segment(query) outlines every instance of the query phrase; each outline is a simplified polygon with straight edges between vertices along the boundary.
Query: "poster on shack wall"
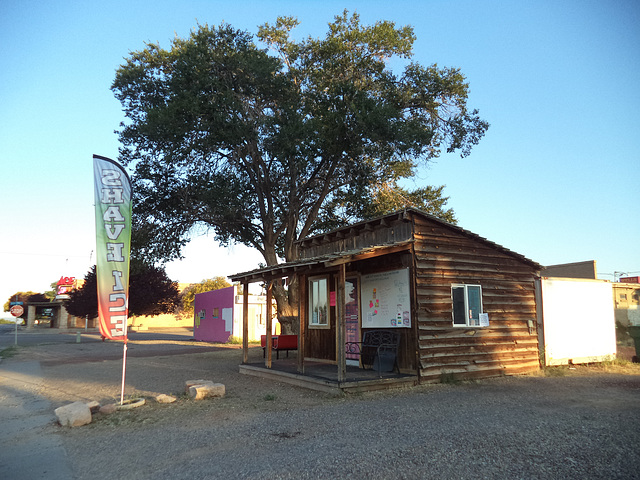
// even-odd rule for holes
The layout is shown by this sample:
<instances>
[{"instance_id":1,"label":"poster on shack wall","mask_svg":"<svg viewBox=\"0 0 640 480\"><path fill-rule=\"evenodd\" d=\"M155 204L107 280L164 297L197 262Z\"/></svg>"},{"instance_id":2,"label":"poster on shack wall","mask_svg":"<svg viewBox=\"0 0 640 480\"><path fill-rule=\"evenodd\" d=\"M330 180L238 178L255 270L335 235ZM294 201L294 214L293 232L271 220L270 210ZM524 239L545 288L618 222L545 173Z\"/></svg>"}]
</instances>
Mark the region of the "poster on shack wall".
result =
<instances>
[{"instance_id":1,"label":"poster on shack wall","mask_svg":"<svg viewBox=\"0 0 640 480\"><path fill-rule=\"evenodd\" d=\"M411 327L411 310L410 277L408 268L369 274L361 276L362 328L406 328Z\"/></svg>"}]
</instances>

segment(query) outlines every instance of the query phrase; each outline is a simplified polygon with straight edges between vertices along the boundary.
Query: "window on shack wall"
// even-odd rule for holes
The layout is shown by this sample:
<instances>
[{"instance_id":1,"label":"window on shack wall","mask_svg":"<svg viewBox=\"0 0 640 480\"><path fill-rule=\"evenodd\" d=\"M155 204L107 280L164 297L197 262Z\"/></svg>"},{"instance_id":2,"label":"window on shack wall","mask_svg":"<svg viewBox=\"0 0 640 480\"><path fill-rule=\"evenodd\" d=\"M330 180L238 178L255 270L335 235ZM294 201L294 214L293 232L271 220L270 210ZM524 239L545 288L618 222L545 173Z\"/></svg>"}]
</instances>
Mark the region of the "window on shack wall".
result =
<instances>
[{"instance_id":1,"label":"window on shack wall","mask_svg":"<svg viewBox=\"0 0 640 480\"><path fill-rule=\"evenodd\" d=\"M309 279L309 326L312 328L329 328L329 302L328 281L328 277L316 277Z\"/></svg>"},{"instance_id":2,"label":"window on shack wall","mask_svg":"<svg viewBox=\"0 0 640 480\"><path fill-rule=\"evenodd\" d=\"M480 315L482 312L482 291L480 285L452 285L452 308L453 322L454 326L480 326Z\"/></svg>"}]
</instances>

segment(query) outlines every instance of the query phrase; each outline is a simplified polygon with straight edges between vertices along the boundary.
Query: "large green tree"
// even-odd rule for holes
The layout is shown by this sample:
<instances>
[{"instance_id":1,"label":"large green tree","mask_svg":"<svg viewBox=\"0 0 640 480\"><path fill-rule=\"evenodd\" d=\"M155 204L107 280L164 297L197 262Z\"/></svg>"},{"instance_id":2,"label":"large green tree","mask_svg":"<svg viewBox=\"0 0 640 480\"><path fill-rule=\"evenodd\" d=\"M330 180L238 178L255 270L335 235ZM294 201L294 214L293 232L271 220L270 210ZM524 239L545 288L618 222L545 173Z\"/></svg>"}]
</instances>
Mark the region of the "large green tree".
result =
<instances>
[{"instance_id":1,"label":"large green tree","mask_svg":"<svg viewBox=\"0 0 640 480\"><path fill-rule=\"evenodd\" d=\"M222 243L239 242L260 250L268 266L297 259L294 241L311 234L409 204L454 221L453 212L444 209L440 186L409 190L402 186L404 180L413 178L416 168L445 151L467 155L489 127L476 110L467 109L468 84L458 69L419 65L410 61L415 36L411 27L399 27L385 20L372 25L361 25L358 15L345 12L335 18L324 38L293 40L290 34L298 21L286 16L259 27L257 38L265 48L260 48L252 35L224 24L216 28L197 26L186 39L175 38L168 51L153 43L131 54L117 72L112 88L127 115L119 133L122 146L119 158L133 170L135 249L148 258L166 261L180 256L181 249L197 229L211 229ZM279 318L285 329L296 313L297 291L294 283L287 293L280 285L274 289ZM400 74L391 70L388 62L396 57L407 63Z\"/></svg>"},{"instance_id":2,"label":"large green tree","mask_svg":"<svg viewBox=\"0 0 640 480\"><path fill-rule=\"evenodd\" d=\"M43 294L31 291L26 292L17 292L9 297L9 299L4 303L3 310L6 312L10 311L10 306L11 302L23 302L26 313L26 306L30 302L44 302L49 301Z\"/></svg>"}]
</instances>

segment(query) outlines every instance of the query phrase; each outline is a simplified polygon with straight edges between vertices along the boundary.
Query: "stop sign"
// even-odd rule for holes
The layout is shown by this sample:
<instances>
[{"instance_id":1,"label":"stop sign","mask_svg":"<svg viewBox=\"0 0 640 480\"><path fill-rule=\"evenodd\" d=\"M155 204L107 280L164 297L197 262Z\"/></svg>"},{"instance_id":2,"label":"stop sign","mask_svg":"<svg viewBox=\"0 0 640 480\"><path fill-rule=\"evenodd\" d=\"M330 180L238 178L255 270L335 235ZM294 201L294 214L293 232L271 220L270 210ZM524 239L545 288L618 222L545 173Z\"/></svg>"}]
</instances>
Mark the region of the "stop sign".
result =
<instances>
[{"instance_id":1,"label":"stop sign","mask_svg":"<svg viewBox=\"0 0 640 480\"><path fill-rule=\"evenodd\" d=\"M19 317L24 313L24 309L23 306L19 305L15 305L10 307L10 312L14 317Z\"/></svg>"}]
</instances>

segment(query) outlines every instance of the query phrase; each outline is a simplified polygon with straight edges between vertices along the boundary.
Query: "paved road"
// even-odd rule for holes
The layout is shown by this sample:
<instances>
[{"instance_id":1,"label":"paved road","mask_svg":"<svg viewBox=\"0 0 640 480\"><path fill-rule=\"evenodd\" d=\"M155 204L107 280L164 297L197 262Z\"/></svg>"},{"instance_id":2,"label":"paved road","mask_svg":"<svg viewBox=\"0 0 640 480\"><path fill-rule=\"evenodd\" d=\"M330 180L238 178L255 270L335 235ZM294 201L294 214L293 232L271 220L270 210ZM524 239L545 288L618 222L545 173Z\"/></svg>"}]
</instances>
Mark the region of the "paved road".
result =
<instances>
[{"instance_id":1,"label":"paved road","mask_svg":"<svg viewBox=\"0 0 640 480\"><path fill-rule=\"evenodd\" d=\"M35 328L27 330L24 326L19 326L17 332L17 344L20 346L30 346L44 344L53 344L76 343L78 338L78 332L80 332L80 339L82 343L88 343L101 342L102 339L98 332L94 329L88 331L81 329L62 330L47 328ZM149 340L168 341L187 341L191 339L193 335L191 331L187 329L163 329L144 332L129 332L128 338L133 341ZM4 324L0 324L0 350L7 347L15 345L16 335L16 330L14 325Z\"/></svg>"},{"instance_id":2,"label":"paved road","mask_svg":"<svg viewBox=\"0 0 640 480\"><path fill-rule=\"evenodd\" d=\"M0 438L0 478L8 480L31 479L68 480L73 478L72 469L60 437L56 435L43 435L44 428L51 423L53 407L45 397L39 394L42 382L42 372L39 362L32 361L7 366L0 364L0 415L2 432Z\"/></svg>"}]
</instances>

